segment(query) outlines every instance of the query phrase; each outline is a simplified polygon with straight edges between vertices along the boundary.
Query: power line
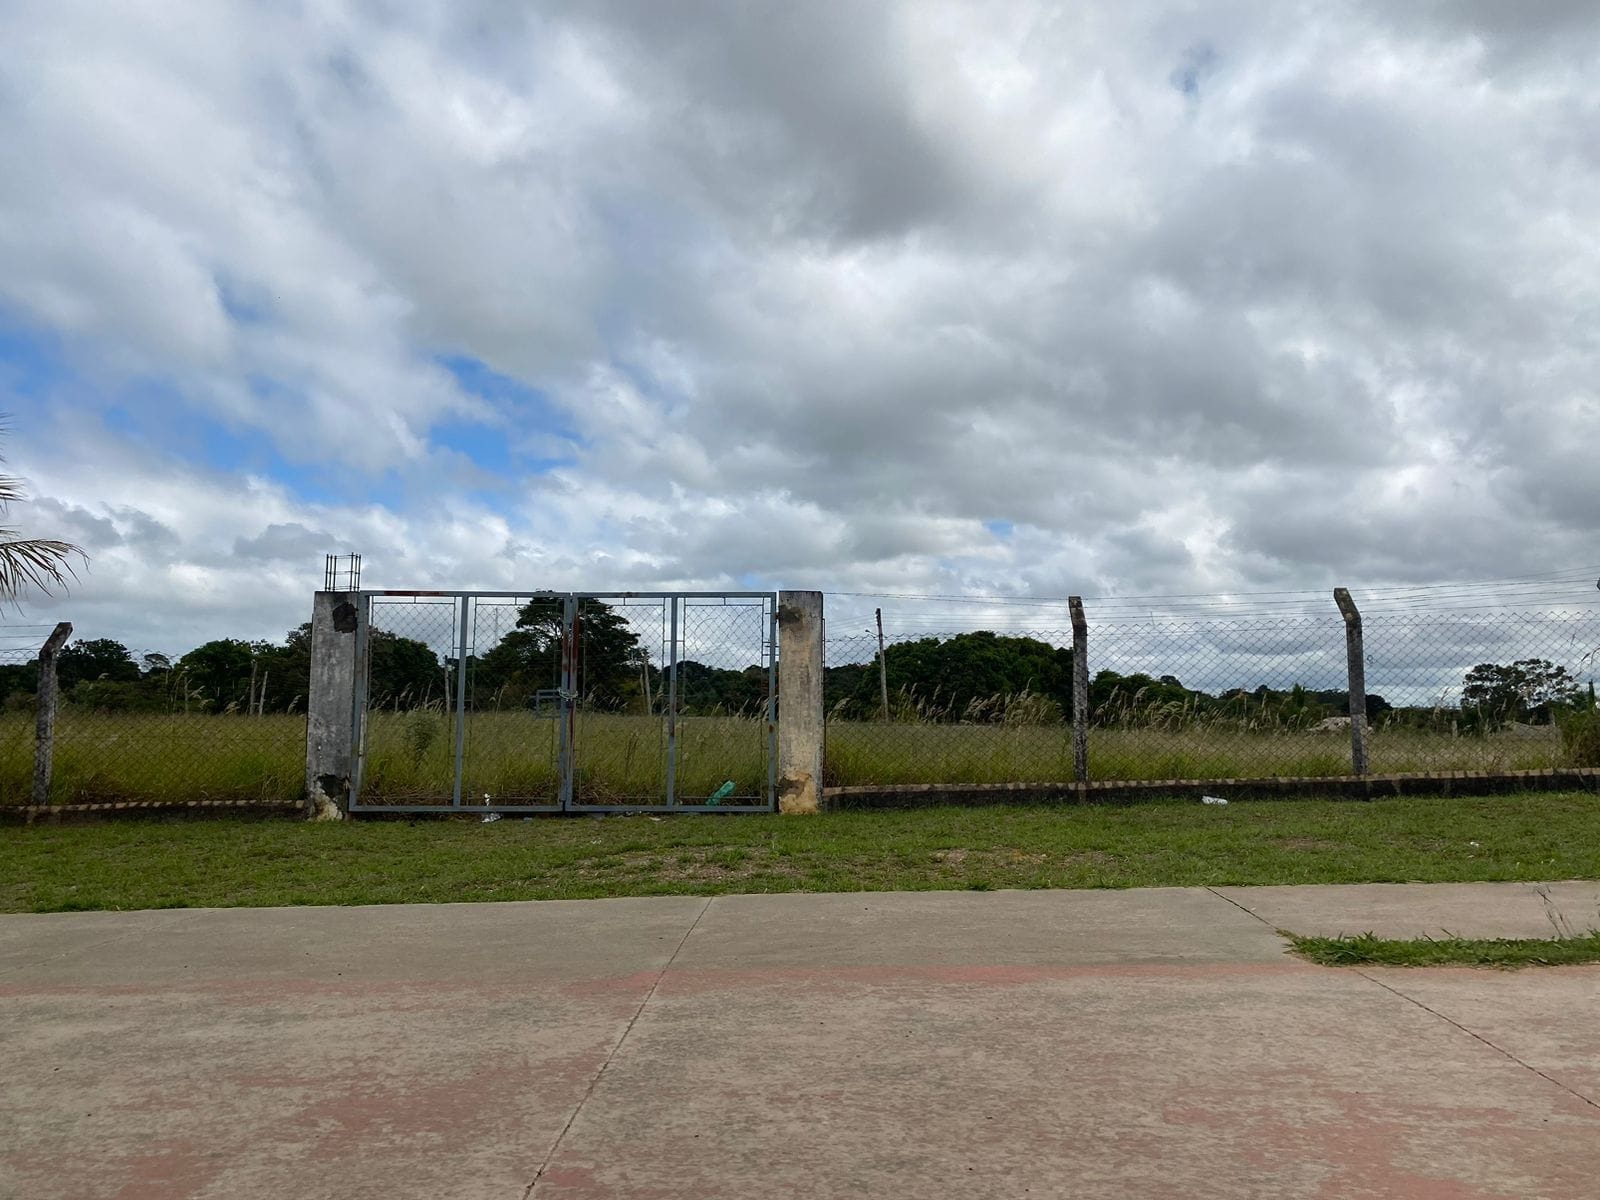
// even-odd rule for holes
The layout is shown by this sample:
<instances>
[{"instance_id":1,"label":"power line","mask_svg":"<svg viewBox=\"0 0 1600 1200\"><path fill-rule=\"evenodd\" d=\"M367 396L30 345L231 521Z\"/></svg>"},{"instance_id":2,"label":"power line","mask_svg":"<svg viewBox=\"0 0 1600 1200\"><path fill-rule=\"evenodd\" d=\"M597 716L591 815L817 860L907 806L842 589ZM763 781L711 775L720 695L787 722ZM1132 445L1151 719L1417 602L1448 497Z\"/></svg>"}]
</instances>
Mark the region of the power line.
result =
<instances>
[{"instance_id":1,"label":"power line","mask_svg":"<svg viewBox=\"0 0 1600 1200\"><path fill-rule=\"evenodd\" d=\"M1398 584L1376 585L1360 589L1361 595L1370 599L1403 598L1419 592L1519 586L1557 586L1567 583L1587 583L1600 568L1600 564L1559 569L1527 575L1484 580L1418 584ZM836 591L824 594L843 598L898 599L964 604L983 603L1032 605L1066 603L1068 597L973 593L949 594ZM1329 588L1290 589L1195 593L1106 594L1082 597L1086 602L1183 601L1227 602L1234 597L1321 597Z\"/></svg>"}]
</instances>

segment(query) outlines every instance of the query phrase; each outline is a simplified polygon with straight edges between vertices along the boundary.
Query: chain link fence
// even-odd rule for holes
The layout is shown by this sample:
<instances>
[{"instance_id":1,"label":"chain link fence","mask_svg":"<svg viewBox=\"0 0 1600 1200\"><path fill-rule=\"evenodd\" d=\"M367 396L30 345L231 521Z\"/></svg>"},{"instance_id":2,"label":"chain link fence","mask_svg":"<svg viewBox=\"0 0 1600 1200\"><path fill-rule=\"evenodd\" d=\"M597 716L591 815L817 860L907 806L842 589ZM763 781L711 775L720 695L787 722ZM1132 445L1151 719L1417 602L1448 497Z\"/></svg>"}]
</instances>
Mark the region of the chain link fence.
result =
<instances>
[{"instance_id":1,"label":"chain link fence","mask_svg":"<svg viewBox=\"0 0 1600 1200\"><path fill-rule=\"evenodd\" d=\"M682 603L682 624L677 676L676 787L682 803L703 804L720 792L718 804L752 806L766 805L775 782L776 758L771 703L776 684L771 605L761 600L689 598Z\"/></svg>"},{"instance_id":2,"label":"chain link fence","mask_svg":"<svg viewBox=\"0 0 1600 1200\"><path fill-rule=\"evenodd\" d=\"M772 793L772 610L759 598L576 598L577 661L564 677L560 597L373 597L367 642L363 801L385 805L451 802L459 780L463 803L561 808L565 754L571 754L572 805L759 804ZM1353 773L1345 630L1338 613L1097 619L1088 607L1088 779L1097 781L1329 778ZM1073 637L1062 609L1038 609L1028 621L1012 611L992 630L948 621L936 632L914 628L924 614L887 612L882 656L876 633L830 634L826 642L826 784L836 786L1074 782ZM296 803L303 793L309 638L297 630L280 647L217 641L175 660L81 638L62 651L51 804L129 800ZM1375 604L1363 617L1368 773L1506 772L1600 766L1600 720L1594 701L1600 609L1592 604L1549 609L1413 610ZM0 634L0 805L30 802L34 768L37 629Z\"/></svg>"},{"instance_id":3,"label":"chain link fence","mask_svg":"<svg viewBox=\"0 0 1600 1200\"><path fill-rule=\"evenodd\" d=\"M770 596L510 596L491 594L433 597L409 595L373 595L366 636L367 686L358 795L362 807L451 805L543 809L613 809L675 805L737 808L768 805L774 766L769 706L773 680Z\"/></svg>"},{"instance_id":4,"label":"chain link fence","mask_svg":"<svg viewBox=\"0 0 1600 1200\"><path fill-rule=\"evenodd\" d=\"M269 704L269 678L247 644L237 643L237 662L207 664L202 658L180 669L160 653L129 654L118 644L113 656L100 641L80 640L68 643L59 654L53 752L47 802L56 805L140 800L167 803L214 801L292 805L301 799L304 788L305 750L304 679L292 695L275 694ZM38 648L0 647L0 805L25 805L33 801L37 720Z\"/></svg>"},{"instance_id":5,"label":"chain link fence","mask_svg":"<svg viewBox=\"0 0 1600 1200\"><path fill-rule=\"evenodd\" d=\"M1332 608L1326 617L1164 618L1098 623L1088 611L1089 779L1098 781L1311 778L1351 775L1352 753L1344 622ZM876 633L829 637L826 644L826 776L828 785L1063 783L1074 781L1072 632L1059 626L897 633L893 613L886 613L882 652ZM1594 683L1600 640L1600 608L1548 611L1376 612L1364 620L1368 773L1502 772L1600 765Z\"/></svg>"},{"instance_id":6,"label":"chain link fence","mask_svg":"<svg viewBox=\"0 0 1600 1200\"><path fill-rule=\"evenodd\" d=\"M5 695L0 700L0 805L28 804L31 796L35 757L35 724L33 700L36 673L33 664L38 648L21 645L13 638L0 645L0 679L5 685ZM30 630L29 641L36 641Z\"/></svg>"}]
</instances>

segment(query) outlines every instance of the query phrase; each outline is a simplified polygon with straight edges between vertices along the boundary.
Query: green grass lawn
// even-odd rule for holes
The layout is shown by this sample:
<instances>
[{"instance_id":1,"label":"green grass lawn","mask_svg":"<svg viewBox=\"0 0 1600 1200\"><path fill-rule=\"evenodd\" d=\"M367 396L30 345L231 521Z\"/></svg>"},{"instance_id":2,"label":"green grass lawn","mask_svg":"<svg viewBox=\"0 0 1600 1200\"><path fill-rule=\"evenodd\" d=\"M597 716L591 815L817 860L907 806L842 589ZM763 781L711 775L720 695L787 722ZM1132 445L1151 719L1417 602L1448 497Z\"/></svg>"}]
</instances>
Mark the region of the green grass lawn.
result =
<instances>
[{"instance_id":1,"label":"green grass lawn","mask_svg":"<svg viewBox=\"0 0 1600 1200\"><path fill-rule=\"evenodd\" d=\"M1332 966L1382 965L1387 966L1431 966L1458 965L1512 968L1528 966L1557 966L1600 962L1600 930L1581 935L1547 939L1380 939L1371 934L1333 938L1289 936L1296 952L1316 963Z\"/></svg>"},{"instance_id":2,"label":"green grass lawn","mask_svg":"<svg viewBox=\"0 0 1600 1200\"><path fill-rule=\"evenodd\" d=\"M0 829L0 911L161 907L473 901L742 892L959 889L1600 878L1600 797L1568 792L1484 798L1239 802L1218 809L1187 801L1133 805L836 812L812 817L722 816L508 819L487 825L474 821L360 821L326 824L264 819L166 820Z\"/></svg>"}]
</instances>

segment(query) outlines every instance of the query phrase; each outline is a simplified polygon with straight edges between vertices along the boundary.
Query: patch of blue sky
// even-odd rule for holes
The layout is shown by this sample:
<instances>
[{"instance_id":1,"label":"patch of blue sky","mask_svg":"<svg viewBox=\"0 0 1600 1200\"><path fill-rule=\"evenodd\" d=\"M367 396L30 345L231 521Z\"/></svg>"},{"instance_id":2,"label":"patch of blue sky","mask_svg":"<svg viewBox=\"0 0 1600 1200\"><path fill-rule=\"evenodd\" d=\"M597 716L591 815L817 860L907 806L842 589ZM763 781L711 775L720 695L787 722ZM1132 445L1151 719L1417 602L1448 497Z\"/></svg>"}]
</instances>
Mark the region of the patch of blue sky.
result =
<instances>
[{"instance_id":1,"label":"patch of blue sky","mask_svg":"<svg viewBox=\"0 0 1600 1200\"><path fill-rule=\"evenodd\" d=\"M60 392L75 380L67 366L60 340L54 334L8 322L0 312L0 414L4 414L4 422L23 431L40 428L62 403Z\"/></svg>"},{"instance_id":2,"label":"patch of blue sky","mask_svg":"<svg viewBox=\"0 0 1600 1200\"><path fill-rule=\"evenodd\" d=\"M469 460L480 469L497 475L511 475L518 465L510 443L510 436L506 429L468 420L458 420L435 424L430 432L430 442L436 447L456 452Z\"/></svg>"},{"instance_id":3,"label":"patch of blue sky","mask_svg":"<svg viewBox=\"0 0 1600 1200\"><path fill-rule=\"evenodd\" d=\"M378 478L346 472L330 464L296 460L286 457L270 434L263 430L239 427L205 413L170 386L153 380L125 385L99 415L105 428L154 452L219 474L252 475L277 485L301 500L316 504L368 502L390 505L402 501L405 493L394 473ZM258 393L270 387L254 380Z\"/></svg>"},{"instance_id":4,"label":"patch of blue sky","mask_svg":"<svg viewBox=\"0 0 1600 1200\"><path fill-rule=\"evenodd\" d=\"M1001 519L992 519L984 522L984 527L996 537L1003 540L1013 537L1015 528L1014 523L1009 520Z\"/></svg>"},{"instance_id":5,"label":"patch of blue sky","mask_svg":"<svg viewBox=\"0 0 1600 1200\"><path fill-rule=\"evenodd\" d=\"M584 445L584 440L566 421L563 414L545 392L497 371L475 358L459 355L439 355L434 360L447 370L465 392L485 402L495 415L487 420L459 419L436 424L430 432L430 441L437 447L457 452L485 471L508 477L541 474L576 461L575 451Z\"/></svg>"},{"instance_id":6,"label":"patch of blue sky","mask_svg":"<svg viewBox=\"0 0 1600 1200\"><path fill-rule=\"evenodd\" d=\"M462 390L488 404L495 412L499 421L513 431L521 430L582 444L582 439L567 424L561 411L544 391L495 370L479 359L461 355L436 355L434 361L450 373Z\"/></svg>"}]
</instances>

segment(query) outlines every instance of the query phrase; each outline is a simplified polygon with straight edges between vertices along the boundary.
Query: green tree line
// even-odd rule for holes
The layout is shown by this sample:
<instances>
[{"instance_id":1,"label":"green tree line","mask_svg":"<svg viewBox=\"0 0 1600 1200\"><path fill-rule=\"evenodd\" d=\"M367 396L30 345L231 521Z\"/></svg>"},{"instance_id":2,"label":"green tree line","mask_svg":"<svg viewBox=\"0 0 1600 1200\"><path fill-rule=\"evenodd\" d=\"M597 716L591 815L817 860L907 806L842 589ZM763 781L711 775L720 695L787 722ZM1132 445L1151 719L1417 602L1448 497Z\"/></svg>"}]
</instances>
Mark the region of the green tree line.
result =
<instances>
[{"instance_id":1,"label":"green tree line","mask_svg":"<svg viewBox=\"0 0 1600 1200\"><path fill-rule=\"evenodd\" d=\"M303 713L311 664L311 628L308 622L288 632L281 643L226 638L209 641L178 657L149 653L137 659L123 643L103 638L74 640L58 653L57 682L67 704L101 711L229 713ZM476 708L529 708L552 701L561 680L561 602L536 600L520 609L515 628L485 653L468 658L469 703ZM667 671L651 659L624 616L601 602L586 602L580 614L577 662L579 702L594 708L612 711L664 712L668 697ZM454 704L456 658L438 655L426 643L377 628L369 633L368 699L372 707L406 709ZM680 712L760 713L765 702L767 674L763 666L731 671L691 660L678 664L677 691ZM37 661L0 666L0 704L13 709L30 708L37 685Z\"/></svg>"},{"instance_id":2,"label":"green tree line","mask_svg":"<svg viewBox=\"0 0 1600 1200\"><path fill-rule=\"evenodd\" d=\"M1072 719L1072 650L1027 637L979 631L942 639L933 637L896 643L885 654L890 720L1040 724ZM1330 718L1349 715L1349 695L1345 689L1312 689L1298 683L1286 689L1244 685L1212 692L1186 686L1174 675L1125 674L1103 669L1092 675L1089 689L1090 711L1095 725L1181 725L1209 719L1277 729L1308 729ZM1585 692L1566 668L1542 659L1526 659L1510 664L1479 664L1464 675L1458 706L1397 707L1380 694L1367 694L1365 713L1371 725L1445 726L1468 732L1493 729L1512 722L1550 725L1567 713L1594 709L1593 684ZM885 717L878 661L832 666L826 670L825 698L829 713L837 719L871 720Z\"/></svg>"},{"instance_id":3,"label":"green tree line","mask_svg":"<svg viewBox=\"0 0 1600 1200\"><path fill-rule=\"evenodd\" d=\"M58 680L67 704L104 711L274 713L304 712L310 665L310 624L289 631L281 643L223 638L206 643L177 658L151 653L136 660L127 647L111 639L83 639L69 643L58 656ZM896 643L885 656L891 721L1048 724L1071 720L1073 651L1034 638L979 632ZM1330 717L1349 715L1346 691L1242 686L1214 692L1188 687L1174 676L1099 670L1090 682L1090 710L1096 725L1176 726L1206 719L1280 729L1307 729ZM1585 691L1566 668L1539 658L1478 665L1464 675L1459 706L1396 708L1380 695L1367 695L1367 718L1373 723L1486 731L1513 722L1551 725L1566 713L1594 708L1593 684ZM560 601L535 600L520 610L515 628L487 651L468 659L469 703L475 708L517 709L553 705L561 682L562 626ZM664 665L653 661L623 615L599 602L585 603L578 626L577 691L581 704L603 711L665 712L669 683ZM376 629L369 634L369 703L378 708L410 709L455 703L455 661L415 639ZM678 664L677 693L679 712L762 714L768 675L763 665L728 670L689 659ZM825 673L825 704L834 719L871 720L884 718L878 663L874 661L830 666ZM13 709L31 706L38 668L28 663L0 666L0 702Z\"/></svg>"}]
</instances>

